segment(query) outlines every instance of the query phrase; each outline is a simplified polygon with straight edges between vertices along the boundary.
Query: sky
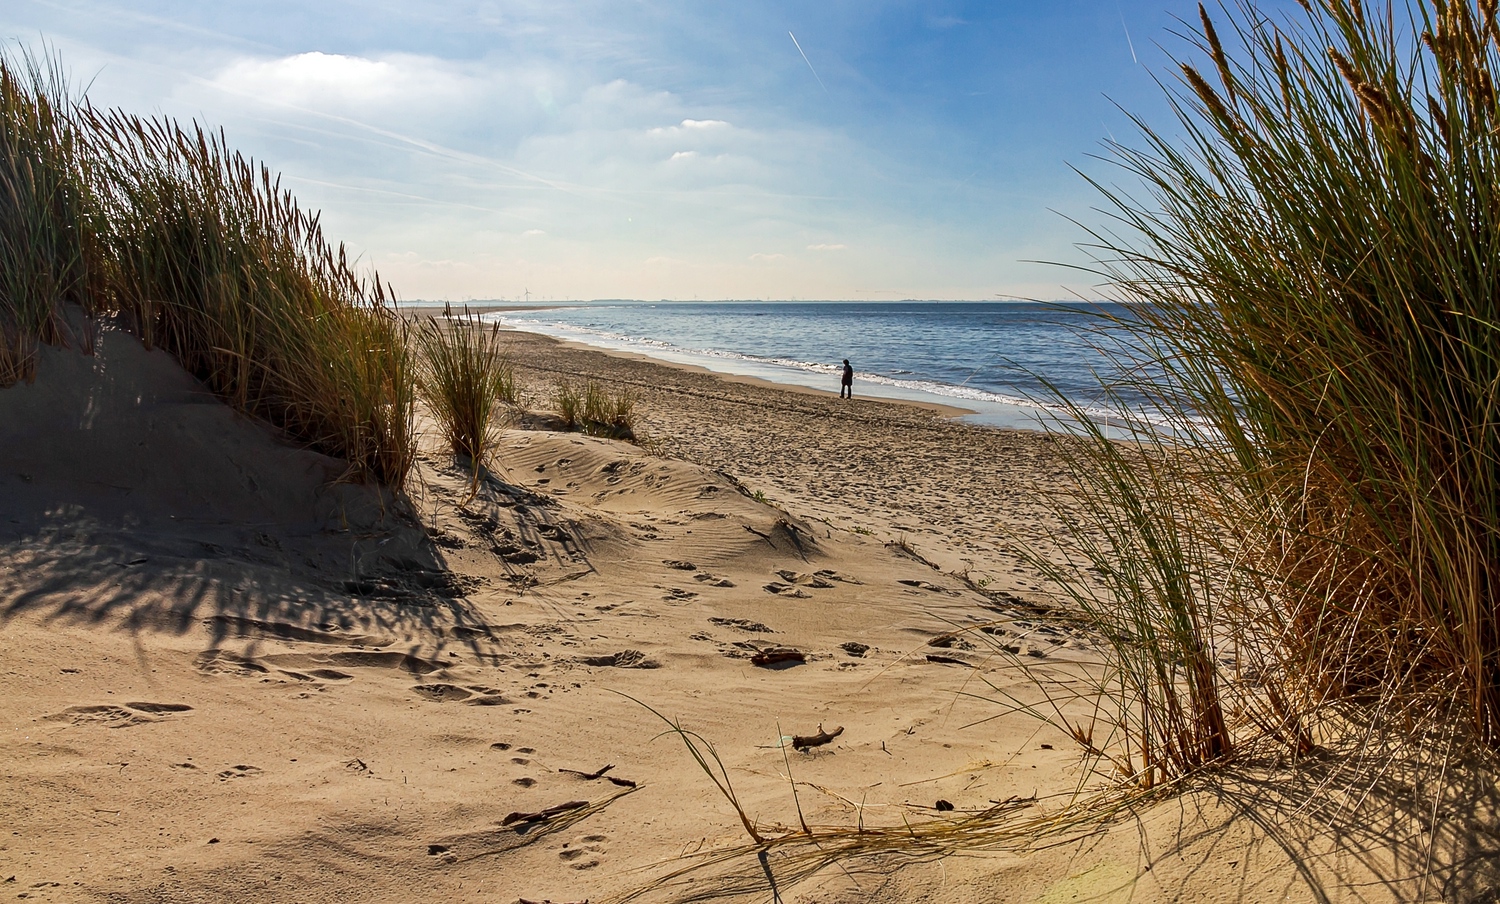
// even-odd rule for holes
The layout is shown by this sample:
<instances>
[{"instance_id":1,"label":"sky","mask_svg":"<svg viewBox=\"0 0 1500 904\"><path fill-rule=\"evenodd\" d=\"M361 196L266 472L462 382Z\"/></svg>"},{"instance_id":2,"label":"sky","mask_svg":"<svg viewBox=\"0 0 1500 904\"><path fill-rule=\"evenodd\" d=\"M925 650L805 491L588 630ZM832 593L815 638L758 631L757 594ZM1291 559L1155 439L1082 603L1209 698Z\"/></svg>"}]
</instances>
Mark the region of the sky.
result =
<instances>
[{"instance_id":1,"label":"sky","mask_svg":"<svg viewBox=\"0 0 1500 904\"><path fill-rule=\"evenodd\" d=\"M1084 227L1102 224L1101 200L1076 169L1114 183L1120 174L1097 158L1110 138L1132 143L1130 112L1171 132L1173 123L1157 78L1172 78L1171 58L1190 55L1182 22L1196 20L1196 3L1182 0L820 0L372 0L189 0L7 0L0 9L0 33L12 50L50 48L94 104L199 121L224 130L231 144L273 168L306 208L321 210L324 228L407 300L756 299L961 299L1098 297L1094 279L1064 265L1083 262Z\"/></svg>"}]
</instances>

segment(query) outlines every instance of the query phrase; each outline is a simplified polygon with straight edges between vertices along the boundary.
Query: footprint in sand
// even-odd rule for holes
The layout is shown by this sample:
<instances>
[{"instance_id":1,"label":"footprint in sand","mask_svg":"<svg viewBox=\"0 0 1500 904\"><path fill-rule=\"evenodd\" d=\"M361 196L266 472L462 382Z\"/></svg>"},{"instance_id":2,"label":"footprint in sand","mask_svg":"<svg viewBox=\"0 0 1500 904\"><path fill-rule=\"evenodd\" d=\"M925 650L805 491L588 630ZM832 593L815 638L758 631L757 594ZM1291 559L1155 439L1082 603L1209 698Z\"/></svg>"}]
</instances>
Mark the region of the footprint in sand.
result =
<instances>
[{"instance_id":1,"label":"footprint in sand","mask_svg":"<svg viewBox=\"0 0 1500 904\"><path fill-rule=\"evenodd\" d=\"M931 647L943 649L953 649L971 651L975 650L975 645L960 632L950 632L931 638L926 644Z\"/></svg>"},{"instance_id":2,"label":"footprint in sand","mask_svg":"<svg viewBox=\"0 0 1500 904\"><path fill-rule=\"evenodd\" d=\"M684 601L694 599L699 595L695 592L677 588L671 588L663 598L666 601Z\"/></svg>"},{"instance_id":3,"label":"footprint in sand","mask_svg":"<svg viewBox=\"0 0 1500 904\"><path fill-rule=\"evenodd\" d=\"M707 619L713 624L725 627L731 627L740 630L753 633L775 633L772 629L760 623L740 618L711 617Z\"/></svg>"},{"instance_id":4,"label":"footprint in sand","mask_svg":"<svg viewBox=\"0 0 1500 904\"><path fill-rule=\"evenodd\" d=\"M605 844L608 840L608 836L595 834L583 836L570 843L565 843L558 855L560 859L574 869L582 870L597 867L602 863L605 856Z\"/></svg>"},{"instance_id":5,"label":"footprint in sand","mask_svg":"<svg viewBox=\"0 0 1500 904\"><path fill-rule=\"evenodd\" d=\"M185 704L157 703L143 702L129 702L124 705L132 710L153 715L163 715L171 713L179 713L191 711L192 707Z\"/></svg>"},{"instance_id":6,"label":"footprint in sand","mask_svg":"<svg viewBox=\"0 0 1500 904\"><path fill-rule=\"evenodd\" d=\"M220 781L228 781L239 778L251 777L260 775L264 771L255 766L243 765L237 765L217 773L216 778Z\"/></svg>"},{"instance_id":7,"label":"footprint in sand","mask_svg":"<svg viewBox=\"0 0 1500 904\"><path fill-rule=\"evenodd\" d=\"M307 674L316 679L327 681L339 681L352 680L353 676L333 669L319 668L309 670Z\"/></svg>"},{"instance_id":8,"label":"footprint in sand","mask_svg":"<svg viewBox=\"0 0 1500 904\"><path fill-rule=\"evenodd\" d=\"M781 570L776 573L782 580L792 584L821 589L827 589L833 587L833 583L821 576L816 574L799 573L791 570Z\"/></svg>"},{"instance_id":9,"label":"footprint in sand","mask_svg":"<svg viewBox=\"0 0 1500 904\"><path fill-rule=\"evenodd\" d=\"M463 688L449 684L436 683L412 686L411 690L427 700L440 703L465 701L474 696L472 692Z\"/></svg>"},{"instance_id":10,"label":"footprint in sand","mask_svg":"<svg viewBox=\"0 0 1500 904\"><path fill-rule=\"evenodd\" d=\"M476 696L464 701L465 705L476 706L495 706L508 704L514 701L512 701L498 694L486 695Z\"/></svg>"},{"instance_id":11,"label":"footprint in sand","mask_svg":"<svg viewBox=\"0 0 1500 904\"><path fill-rule=\"evenodd\" d=\"M111 728L119 728L159 721L166 715L191 711L192 707L184 704L128 703L123 706L108 704L74 706L46 717L50 721L67 722L74 725L95 724Z\"/></svg>"},{"instance_id":12,"label":"footprint in sand","mask_svg":"<svg viewBox=\"0 0 1500 904\"><path fill-rule=\"evenodd\" d=\"M719 578L707 572L701 572L694 575L694 579L713 587L724 588L731 588L736 586L733 582L725 578Z\"/></svg>"},{"instance_id":13,"label":"footprint in sand","mask_svg":"<svg viewBox=\"0 0 1500 904\"><path fill-rule=\"evenodd\" d=\"M767 592L781 596L804 599L811 598L811 594L797 587L790 585L777 582L772 582L765 585L763 589Z\"/></svg>"},{"instance_id":14,"label":"footprint in sand","mask_svg":"<svg viewBox=\"0 0 1500 904\"><path fill-rule=\"evenodd\" d=\"M351 650L314 653L297 653L275 654L264 657L257 665L268 665L310 672L318 669L331 668L382 668L403 670L415 675L424 675L446 668L446 664L421 658L404 653L392 651Z\"/></svg>"},{"instance_id":15,"label":"footprint in sand","mask_svg":"<svg viewBox=\"0 0 1500 904\"><path fill-rule=\"evenodd\" d=\"M815 572L816 576L827 580L856 585L861 585L863 582L857 579L833 570L825 569Z\"/></svg>"},{"instance_id":16,"label":"footprint in sand","mask_svg":"<svg viewBox=\"0 0 1500 904\"><path fill-rule=\"evenodd\" d=\"M642 669L655 669L661 667L659 663L649 658L639 650L624 650L619 652L603 655L578 657L577 661L583 664L598 667L608 667Z\"/></svg>"},{"instance_id":17,"label":"footprint in sand","mask_svg":"<svg viewBox=\"0 0 1500 904\"><path fill-rule=\"evenodd\" d=\"M905 586L919 589L930 592L942 594L950 596L960 596L958 592L949 590L926 581L916 580L899 580L898 583Z\"/></svg>"},{"instance_id":18,"label":"footprint in sand","mask_svg":"<svg viewBox=\"0 0 1500 904\"><path fill-rule=\"evenodd\" d=\"M201 671L212 674L221 674L242 677L263 677L270 671L258 662L230 651L214 649L198 654L194 665Z\"/></svg>"}]
</instances>

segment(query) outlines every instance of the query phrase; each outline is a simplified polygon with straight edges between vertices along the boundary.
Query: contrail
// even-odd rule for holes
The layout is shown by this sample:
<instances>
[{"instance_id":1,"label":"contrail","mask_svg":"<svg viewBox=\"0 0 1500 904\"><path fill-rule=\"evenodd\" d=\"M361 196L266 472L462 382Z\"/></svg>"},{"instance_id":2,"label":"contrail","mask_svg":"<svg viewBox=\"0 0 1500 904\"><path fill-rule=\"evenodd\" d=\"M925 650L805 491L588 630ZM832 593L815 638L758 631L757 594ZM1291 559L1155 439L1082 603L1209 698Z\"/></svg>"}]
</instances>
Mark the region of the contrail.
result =
<instances>
[{"instance_id":1,"label":"contrail","mask_svg":"<svg viewBox=\"0 0 1500 904\"><path fill-rule=\"evenodd\" d=\"M1133 62L1139 65L1139 61L1135 52L1128 28L1123 15L1123 10L1117 2L1117 7L1130 51L1132 55Z\"/></svg>"},{"instance_id":2,"label":"contrail","mask_svg":"<svg viewBox=\"0 0 1500 904\"><path fill-rule=\"evenodd\" d=\"M826 86L823 82L798 42L793 33L789 31L788 33L799 52L802 56L822 88L831 97Z\"/></svg>"}]
</instances>

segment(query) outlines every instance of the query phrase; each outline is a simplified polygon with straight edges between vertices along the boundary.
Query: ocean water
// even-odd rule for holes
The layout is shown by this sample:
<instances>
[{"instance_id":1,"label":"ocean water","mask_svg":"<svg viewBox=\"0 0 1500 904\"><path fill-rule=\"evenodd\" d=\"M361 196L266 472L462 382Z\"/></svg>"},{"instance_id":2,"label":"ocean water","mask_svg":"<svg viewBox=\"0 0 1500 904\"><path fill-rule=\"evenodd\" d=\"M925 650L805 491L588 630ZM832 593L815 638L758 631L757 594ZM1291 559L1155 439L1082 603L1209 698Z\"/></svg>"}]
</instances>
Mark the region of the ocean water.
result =
<instances>
[{"instance_id":1,"label":"ocean water","mask_svg":"<svg viewBox=\"0 0 1500 904\"><path fill-rule=\"evenodd\" d=\"M1125 306L1010 302L658 302L620 301L509 311L485 316L506 326L720 372L837 392L844 357L855 367L855 396L893 398L950 405L970 410L967 421L992 426L1043 428L1061 412L1057 392L1103 421L1118 415L1101 400L1101 383L1118 377L1098 349L1100 320L1092 311L1128 316Z\"/></svg>"}]
</instances>

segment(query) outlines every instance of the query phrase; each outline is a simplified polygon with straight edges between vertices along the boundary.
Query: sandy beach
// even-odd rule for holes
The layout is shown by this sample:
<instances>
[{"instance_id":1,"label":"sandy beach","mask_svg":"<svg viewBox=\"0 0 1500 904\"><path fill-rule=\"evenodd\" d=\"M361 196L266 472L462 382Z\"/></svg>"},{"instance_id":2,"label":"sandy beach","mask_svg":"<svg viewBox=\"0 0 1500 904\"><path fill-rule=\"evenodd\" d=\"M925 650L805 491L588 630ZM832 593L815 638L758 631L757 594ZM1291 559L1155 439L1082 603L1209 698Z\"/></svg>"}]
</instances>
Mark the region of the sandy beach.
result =
<instances>
[{"instance_id":1,"label":"sandy beach","mask_svg":"<svg viewBox=\"0 0 1500 904\"><path fill-rule=\"evenodd\" d=\"M738 816L662 717L711 744L748 818L767 836L810 827L893 826L1022 810L1039 818L1065 807L1070 792L1098 787L1067 737L1025 713L1004 715L1006 694L1036 702L1041 694L998 645L1058 683L1097 662L1088 640L1038 622L1044 587L1016 559L1015 543L1052 543L1054 519L1035 490L1064 479L1052 436L974 428L918 406L783 389L514 334L510 353L536 413L556 375L593 377L636 393L640 445L552 431L538 414L507 427L492 476L476 486L430 439L407 501L335 482L340 463L288 445L209 396L167 358L117 331L105 331L97 358L46 348L36 384L0 390L1 811L0 891L28 901L171 902L600 902L645 889L644 901L727 894L732 900L1013 902L1459 900L1413 879L1419 852L1391 847L1382 828L1328 839L1235 804L1272 790L1194 793L1065 842L915 859L891 854L796 880L791 862L745 855L672 884L659 881L698 854L749 841ZM789 738L822 734L829 742L793 751Z\"/></svg>"}]
</instances>

